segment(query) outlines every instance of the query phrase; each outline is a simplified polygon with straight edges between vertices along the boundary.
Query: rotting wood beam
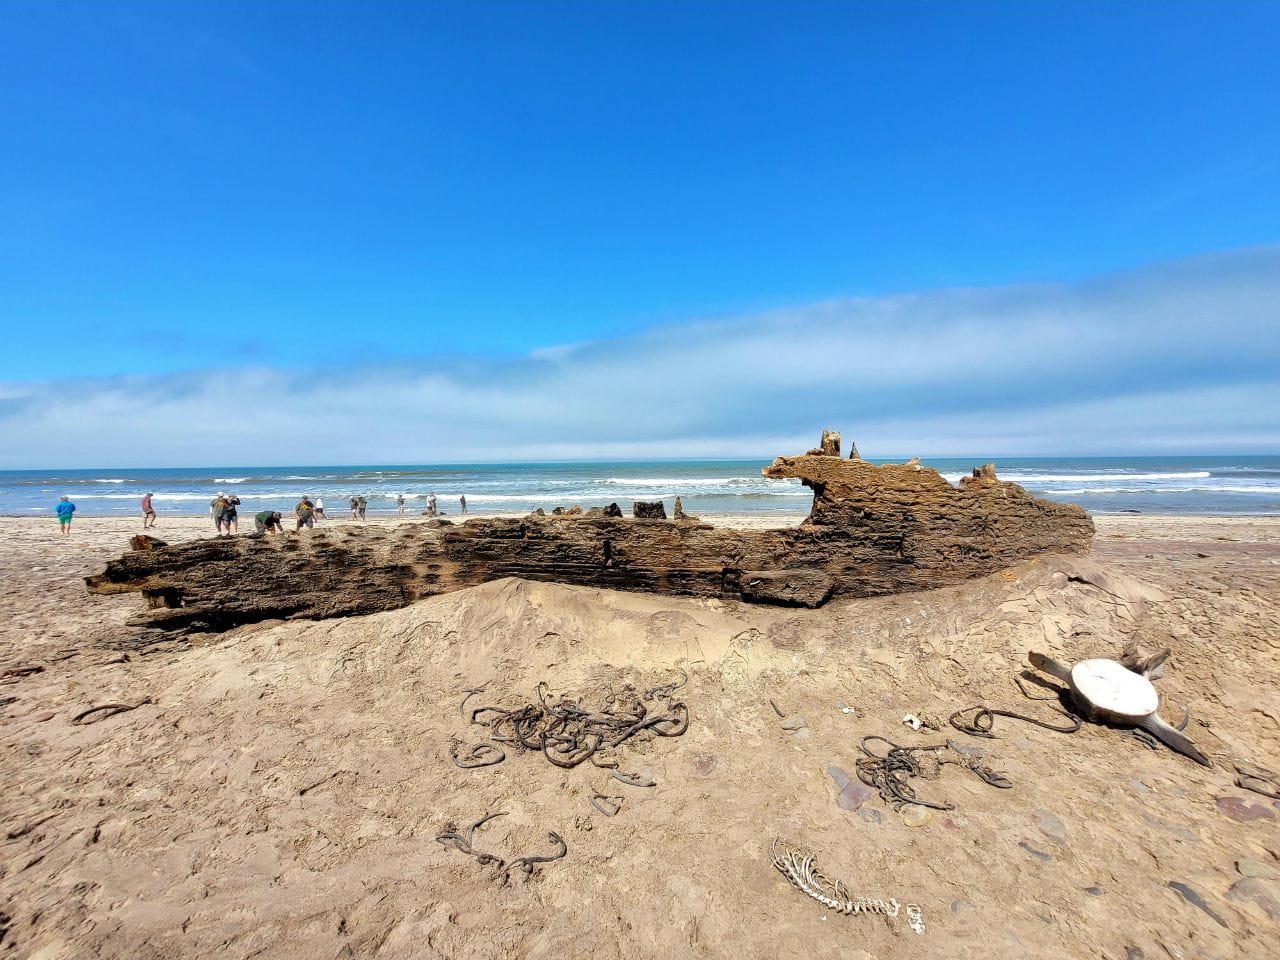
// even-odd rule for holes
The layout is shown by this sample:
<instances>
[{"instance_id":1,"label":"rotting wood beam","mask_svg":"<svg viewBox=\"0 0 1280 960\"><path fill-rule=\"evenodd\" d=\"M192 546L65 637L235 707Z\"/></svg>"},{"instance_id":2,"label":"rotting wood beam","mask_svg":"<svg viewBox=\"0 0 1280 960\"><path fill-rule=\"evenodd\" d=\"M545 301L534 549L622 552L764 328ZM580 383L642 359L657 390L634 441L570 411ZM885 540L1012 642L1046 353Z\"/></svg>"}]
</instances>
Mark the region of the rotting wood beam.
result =
<instances>
[{"instance_id":1,"label":"rotting wood beam","mask_svg":"<svg viewBox=\"0 0 1280 960\"><path fill-rule=\"evenodd\" d=\"M146 535L133 538L133 549L85 581L90 594L142 593L146 605L130 623L170 631L219 630L279 617L315 619L392 610L420 599L507 576L633 591L813 607L838 597L862 597L935 588L982 576L1041 553L1087 553L1095 531L1091 519L1081 507L1038 499L1016 484L998 480L993 464L977 468L957 486L919 463L875 465L856 456L840 459L840 435L826 432L821 447L801 457L780 457L762 471L766 477L798 479L815 492L810 516L797 528L764 530L721 529L695 519L626 519L599 508L516 518L474 518L460 524L437 520L369 528L339 527L274 536L248 535L167 545Z\"/></svg>"}]
</instances>

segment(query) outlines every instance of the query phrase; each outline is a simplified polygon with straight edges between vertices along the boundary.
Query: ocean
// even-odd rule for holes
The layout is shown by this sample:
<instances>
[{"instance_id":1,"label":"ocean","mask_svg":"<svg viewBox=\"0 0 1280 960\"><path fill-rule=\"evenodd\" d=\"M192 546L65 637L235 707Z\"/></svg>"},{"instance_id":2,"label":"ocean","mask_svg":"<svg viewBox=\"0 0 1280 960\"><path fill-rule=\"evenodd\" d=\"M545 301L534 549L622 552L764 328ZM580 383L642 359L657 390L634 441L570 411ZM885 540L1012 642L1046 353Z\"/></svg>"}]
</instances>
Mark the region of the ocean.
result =
<instances>
[{"instance_id":1,"label":"ocean","mask_svg":"<svg viewBox=\"0 0 1280 960\"><path fill-rule=\"evenodd\" d=\"M812 494L795 480L767 480L759 474L767 460L713 460L480 464L428 466L224 467L117 470L0 471L0 516L51 515L54 503L65 493L77 504L77 517L138 514L141 495L151 491L159 513L201 515L217 491L233 491L242 499L242 515L268 508L289 512L302 494L323 498L328 516L342 516L351 494L365 495L370 515L395 514L399 495L406 496L406 512L420 513L432 492L445 516L457 516L461 494L467 497L469 514L520 512L580 504L585 507L616 502L628 511L633 500L666 500L669 512L677 494L691 513L807 512ZM1096 513L1239 514L1280 514L1280 456L1247 457L1028 458L997 460L998 475L1048 499L1077 503ZM954 483L985 459L950 458L925 461Z\"/></svg>"}]
</instances>

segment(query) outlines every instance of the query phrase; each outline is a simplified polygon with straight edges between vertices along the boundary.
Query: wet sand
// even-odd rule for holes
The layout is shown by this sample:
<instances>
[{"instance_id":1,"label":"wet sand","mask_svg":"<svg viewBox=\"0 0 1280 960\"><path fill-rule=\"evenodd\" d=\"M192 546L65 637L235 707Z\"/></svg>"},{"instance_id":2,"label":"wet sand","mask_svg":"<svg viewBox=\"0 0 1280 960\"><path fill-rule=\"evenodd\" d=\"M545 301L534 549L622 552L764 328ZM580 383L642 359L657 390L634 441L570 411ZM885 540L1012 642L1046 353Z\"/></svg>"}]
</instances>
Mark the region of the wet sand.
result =
<instances>
[{"instance_id":1,"label":"wet sand","mask_svg":"<svg viewBox=\"0 0 1280 960\"><path fill-rule=\"evenodd\" d=\"M1102 517L1092 558L1043 558L959 587L797 611L504 580L370 617L268 624L179 641L141 637L125 624L140 602L136 596L88 597L80 580L125 548L141 519L78 519L62 541L55 521L0 518L0 670L26 664L42 668L0 684L0 957L779 957L1119 957L1274 957L1280 940L1280 804L1233 785L1237 760L1280 771L1280 518ZM687 670L688 733L624 746L618 758L657 780L655 788L626 787L591 765L564 771L529 753L480 770L459 770L450 759L451 742L483 739L458 711L464 689L488 682L484 698L508 704L531 698L541 679L560 692L663 678ZM1048 705L1026 701L1013 680L1031 648L1068 660L1117 654L1128 640L1174 649L1162 689L1171 720L1190 708L1189 735L1216 760L1211 770L1098 725L1069 736L998 717L995 741L905 728L904 713L941 715L981 701L1040 716ZM954 764L917 788L955 809L905 817L878 797L841 792L833 769L853 776L860 738L872 733L906 744L957 739L1014 783L999 791ZM823 870L861 894L921 904L926 929L831 912L789 886L769 863L769 844L778 834L814 851ZM443 828L503 809L508 815L482 828L487 847L511 856L546 852L550 830L564 837L569 856L503 886L492 869L434 841ZM152 533L170 541L213 534L208 519L163 517ZM606 819L589 802L595 790L624 797L619 815ZM74 717L106 702L137 707L86 725ZM769 701L805 724L787 731Z\"/></svg>"}]
</instances>

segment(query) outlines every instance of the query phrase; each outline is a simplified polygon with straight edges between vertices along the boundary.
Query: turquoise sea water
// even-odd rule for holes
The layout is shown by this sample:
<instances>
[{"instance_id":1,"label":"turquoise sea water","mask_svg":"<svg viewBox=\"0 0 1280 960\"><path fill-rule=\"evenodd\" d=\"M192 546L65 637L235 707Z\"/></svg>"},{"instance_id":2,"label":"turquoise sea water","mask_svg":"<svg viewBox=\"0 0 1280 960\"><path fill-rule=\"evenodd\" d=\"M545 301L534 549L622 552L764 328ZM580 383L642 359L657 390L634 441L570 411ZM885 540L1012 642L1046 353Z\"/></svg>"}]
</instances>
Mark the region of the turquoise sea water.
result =
<instances>
[{"instance_id":1,"label":"turquoise sea water","mask_svg":"<svg viewBox=\"0 0 1280 960\"><path fill-rule=\"evenodd\" d=\"M138 514L140 497L150 490L159 513L203 515L217 491L233 491L242 499L242 515L268 508L290 510L302 494L323 498L329 516L341 515L351 494L365 495L371 515L395 513L397 496L407 497L407 512L421 512L428 494L435 493L442 513L452 516L459 512L458 496L466 495L470 514L508 512L577 504L589 506L616 502L628 510L632 500L666 500L669 512L677 494L691 513L807 512L812 494L796 481L767 480L759 474L766 460L534 463L421 466L234 467L125 470L0 471L0 515L50 515L59 495L68 494L78 506L77 516ZM997 460L999 476L1046 498L1077 503L1094 512L1280 514L1280 456L1252 457L1027 458ZM925 460L953 482L987 458Z\"/></svg>"}]
</instances>

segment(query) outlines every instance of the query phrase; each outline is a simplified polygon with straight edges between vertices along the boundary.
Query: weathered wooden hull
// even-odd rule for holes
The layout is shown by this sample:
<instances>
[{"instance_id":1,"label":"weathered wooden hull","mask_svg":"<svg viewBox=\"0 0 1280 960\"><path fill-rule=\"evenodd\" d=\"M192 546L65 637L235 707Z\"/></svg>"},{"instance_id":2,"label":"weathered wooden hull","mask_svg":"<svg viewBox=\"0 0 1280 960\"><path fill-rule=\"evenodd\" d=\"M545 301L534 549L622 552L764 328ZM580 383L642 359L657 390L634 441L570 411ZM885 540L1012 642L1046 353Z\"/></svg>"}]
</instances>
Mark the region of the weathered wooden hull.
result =
<instances>
[{"instance_id":1,"label":"weathered wooden hull","mask_svg":"<svg viewBox=\"0 0 1280 960\"><path fill-rule=\"evenodd\" d=\"M981 576L1036 554L1086 552L1093 538L1093 523L1080 507L1039 500L985 468L955 487L935 472L912 464L877 466L863 460L816 454L780 459L764 471L766 476L799 478L816 491L811 516L797 528L753 531L718 528L692 520L632 519L590 515L410 522L393 527L344 525L321 531L202 540L173 546L144 541L86 582L91 593L143 592L148 604L135 623L165 630L220 630L273 618L322 618L395 609L422 598L508 576L633 591L815 607L834 597L855 597L930 589Z\"/></svg>"}]
</instances>

